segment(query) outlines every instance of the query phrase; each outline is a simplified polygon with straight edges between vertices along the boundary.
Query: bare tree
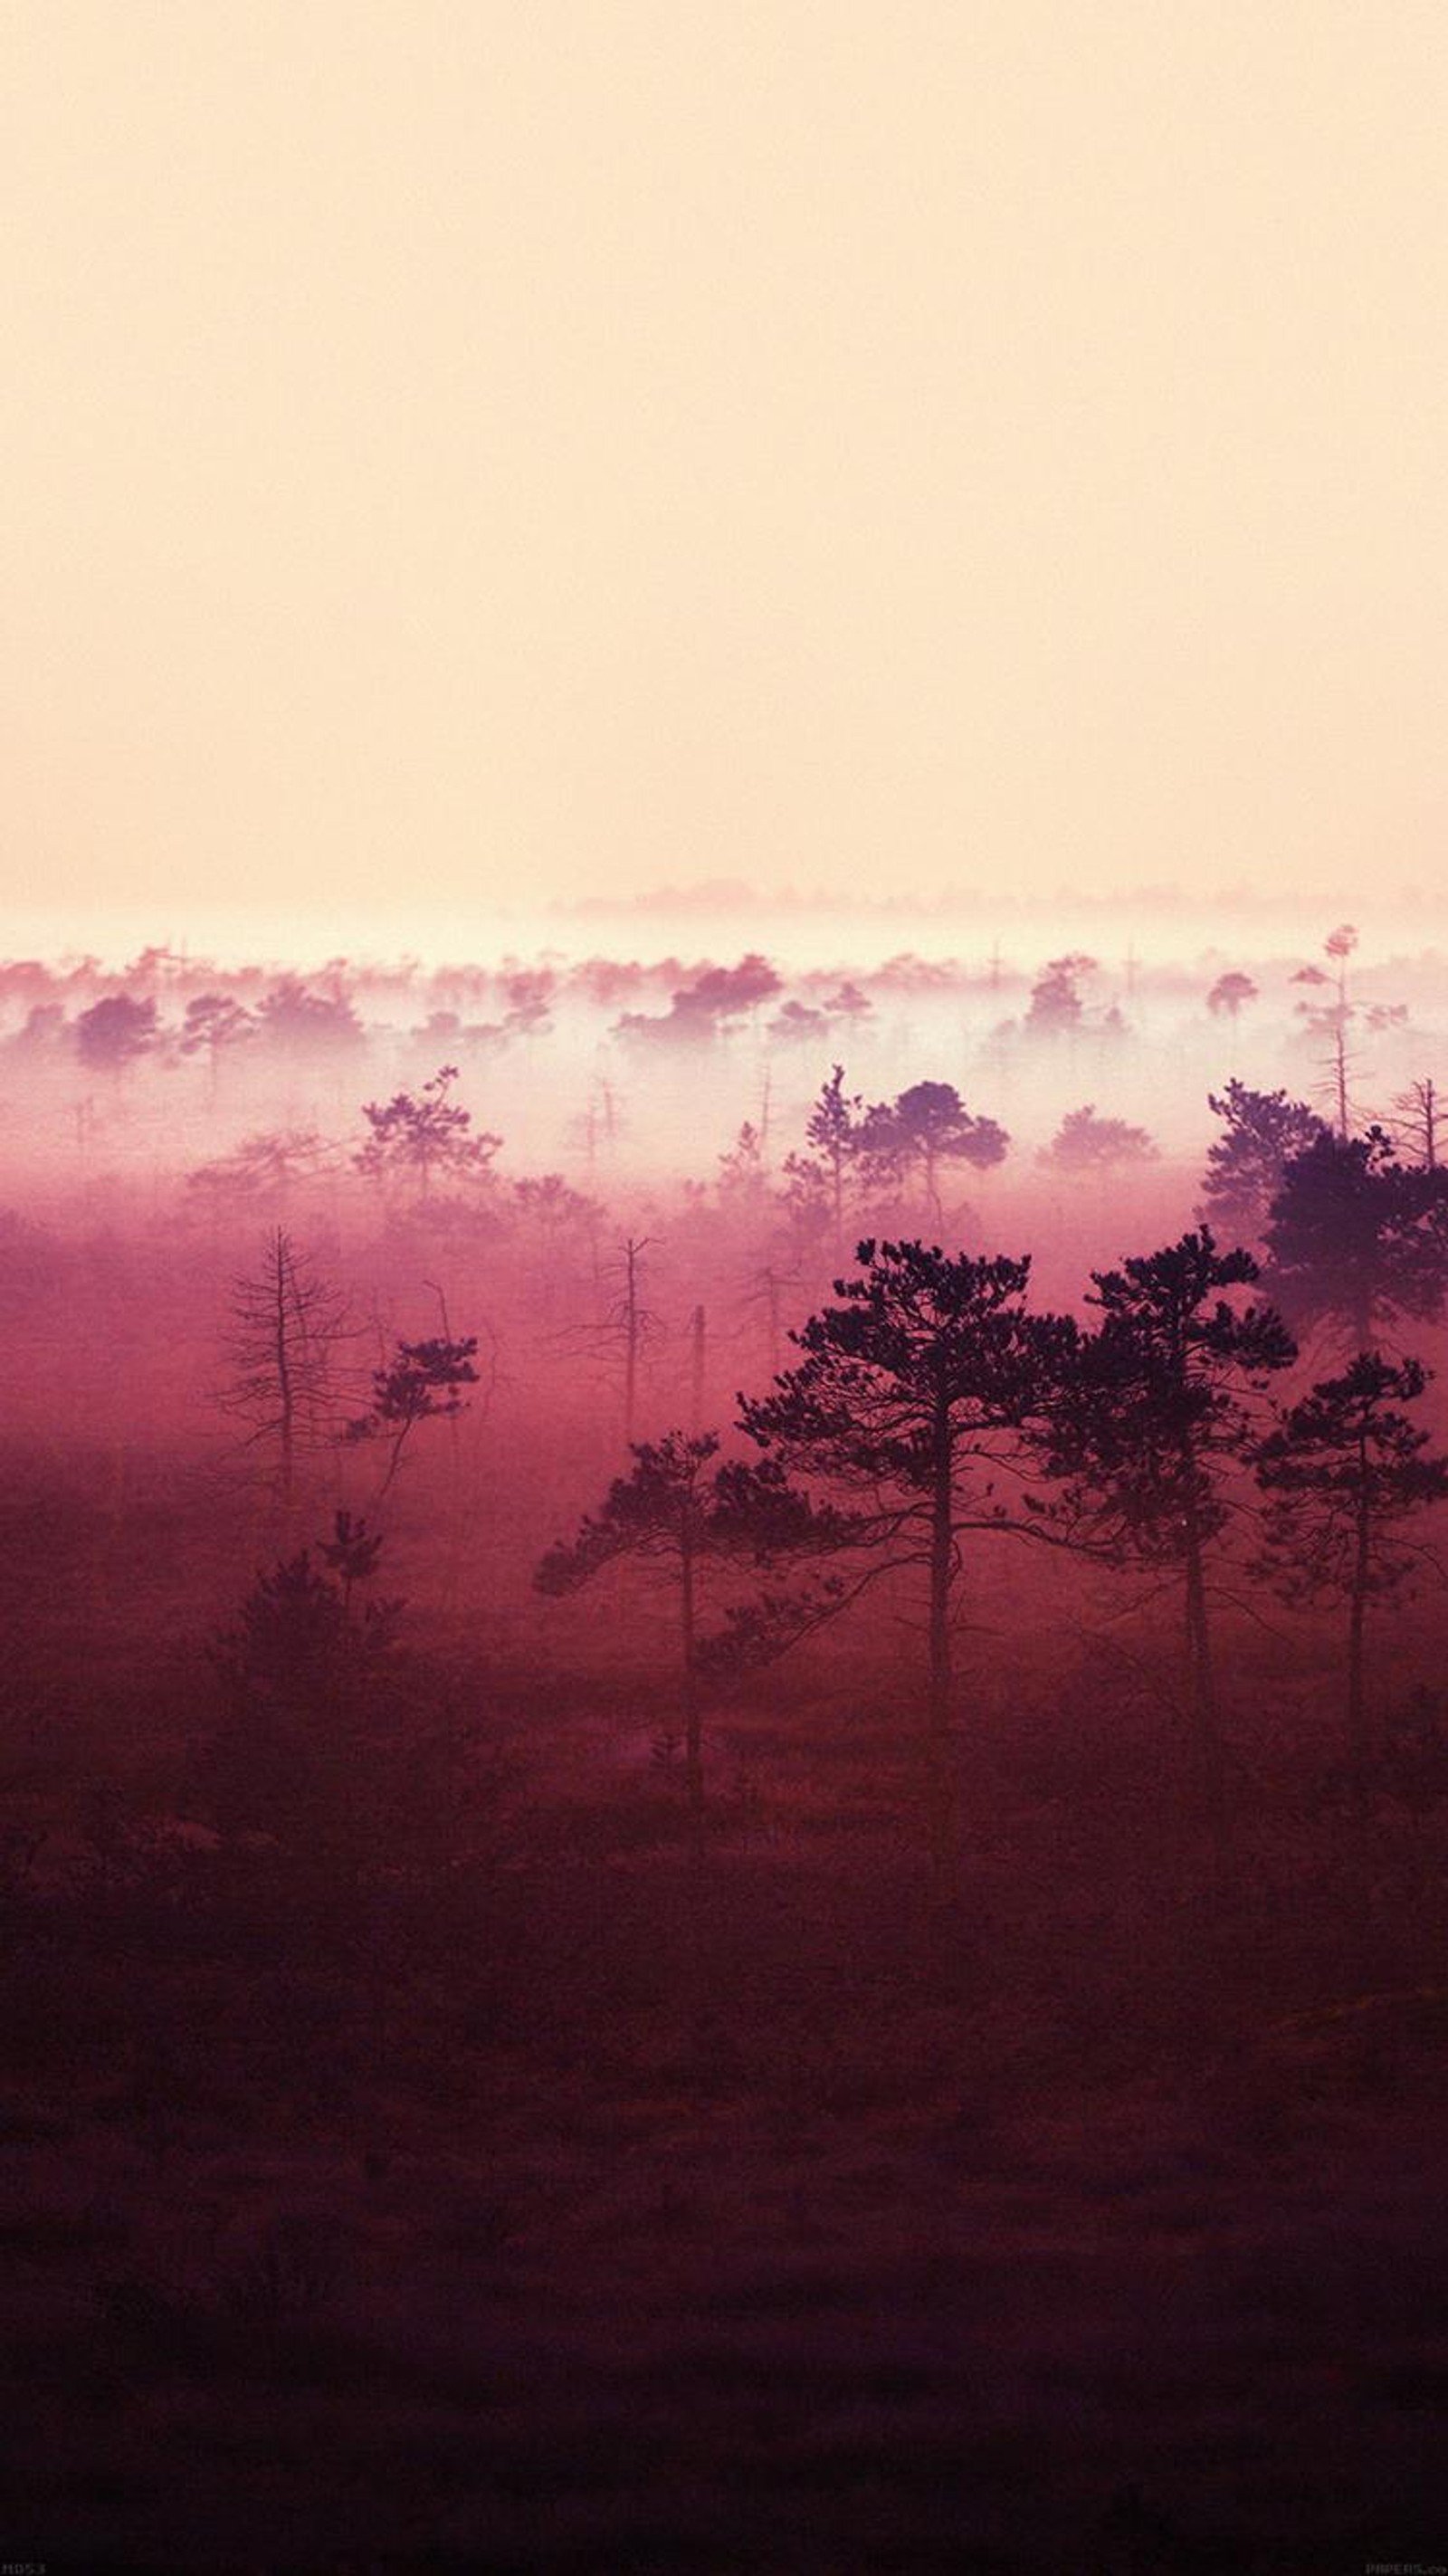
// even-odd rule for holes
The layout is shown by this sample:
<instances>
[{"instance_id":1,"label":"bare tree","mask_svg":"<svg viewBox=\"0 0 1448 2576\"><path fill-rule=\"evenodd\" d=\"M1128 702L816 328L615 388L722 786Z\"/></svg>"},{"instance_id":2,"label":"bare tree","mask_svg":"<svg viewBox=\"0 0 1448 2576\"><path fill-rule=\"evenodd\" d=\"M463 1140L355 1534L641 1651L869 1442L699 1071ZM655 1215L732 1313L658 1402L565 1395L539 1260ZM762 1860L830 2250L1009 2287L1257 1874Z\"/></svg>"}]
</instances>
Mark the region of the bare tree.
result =
<instances>
[{"instance_id":1,"label":"bare tree","mask_svg":"<svg viewBox=\"0 0 1448 2576\"><path fill-rule=\"evenodd\" d=\"M796 1270L782 1271L768 1260L748 1280L743 1302L755 1318L763 1344L763 1354L769 1373L774 1375L780 1366L783 1350L783 1303L785 1292L800 1285L800 1273Z\"/></svg>"},{"instance_id":2,"label":"bare tree","mask_svg":"<svg viewBox=\"0 0 1448 2576\"><path fill-rule=\"evenodd\" d=\"M187 1185L200 1203L240 1208L250 1204L272 1203L280 1210L297 1191L336 1174L341 1167L337 1151L317 1130L297 1128L255 1134L245 1139L226 1155L187 1174Z\"/></svg>"},{"instance_id":3,"label":"bare tree","mask_svg":"<svg viewBox=\"0 0 1448 2576\"><path fill-rule=\"evenodd\" d=\"M343 1393L340 1353L354 1332L343 1292L321 1275L287 1229L279 1226L267 1232L257 1269L234 1281L225 1351L231 1375L219 1398L223 1408L249 1424L249 1441L274 1446L278 1495L287 1509L294 1501L298 1457L331 1445L341 1429Z\"/></svg>"},{"instance_id":4,"label":"bare tree","mask_svg":"<svg viewBox=\"0 0 1448 2576\"><path fill-rule=\"evenodd\" d=\"M614 1256L600 1266L601 1310L587 1322L563 1328L552 1338L560 1354L571 1352L595 1359L613 1383L617 1372L626 1446L634 1447L641 1375L648 1352L665 1337L667 1329L661 1316L646 1303L647 1254L656 1242L652 1236L627 1234L617 1237Z\"/></svg>"},{"instance_id":5,"label":"bare tree","mask_svg":"<svg viewBox=\"0 0 1448 2576\"><path fill-rule=\"evenodd\" d=\"M590 1185L596 1177L600 1153L612 1154L624 1125L616 1088L606 1074L598 1074L592 1082L585 1107L569 1121L568 1139L571 1146L582 1152Z\"/></svg>"},{"instance_id":6,"label":"bare tree","mask_svg":"<svg viewBox=\"0 0 1448 2576\"><path fill-rule=\"evenodd\" d=\"M1391 1123L1394 1141L1413 1161L1428 1171L1436 1171L1439 1167L1445 1105L1434 1079L1428 1076L1413 1080L1404 1091L1395 1096L1392 1107L1397 1114Z\"/></svg>"},{"instance_id":7,"label":"bare tree","mask_svg":"<svg viewBox=\"0 0 1448 2576\"><path fill-rule=\"evenodd\" d=\"M605 1316L604 1333L606 1345L617 1351L622 1360L625 1443L632 1448L636 1429L639 1373L645 1351L662 1336L663 1320L647 1306L644 1298L645 1256L655 1238L629 1235L620 1239L614 1273L621 1289Z\"/></svg>"},{"instance_id":8,"label":"bare tree","mask_svg":"<svg viewBox=\"0 0 1448 2576\"><path fill-rule=\"evenodd\" d=\"M691 1430L695 1436L701 1431L707 1358L707 1319L705 1306L700 1302L693 1308L690 1318L690 1414Z\"/></svg>"},{"instance_id":9,"label":"bare tree","mask_svg":"<svg viewBox=\"0 0 1448 2576\"><path fill-rule=\"evenodd\" d=\"M1331 1098L1334 1129L1340 1141L1346 1142L1352 1133L1352 1105L1350 1093L1351 1051L1347 1034L1356 1011L1348 995L1347 963L1358 943L1358 932L1352 925L1342 924L1324 940L1324 951L1336 972L1329 974L1314 965L1301 970L1293 979L1300 984L1333 988L1334 1000L1326 1003L1303 1003L1298 1006L1312 1029L1327 1038L1329 1050L1325 1066L1325 1087Z\"/></svg>"}]
</instances>

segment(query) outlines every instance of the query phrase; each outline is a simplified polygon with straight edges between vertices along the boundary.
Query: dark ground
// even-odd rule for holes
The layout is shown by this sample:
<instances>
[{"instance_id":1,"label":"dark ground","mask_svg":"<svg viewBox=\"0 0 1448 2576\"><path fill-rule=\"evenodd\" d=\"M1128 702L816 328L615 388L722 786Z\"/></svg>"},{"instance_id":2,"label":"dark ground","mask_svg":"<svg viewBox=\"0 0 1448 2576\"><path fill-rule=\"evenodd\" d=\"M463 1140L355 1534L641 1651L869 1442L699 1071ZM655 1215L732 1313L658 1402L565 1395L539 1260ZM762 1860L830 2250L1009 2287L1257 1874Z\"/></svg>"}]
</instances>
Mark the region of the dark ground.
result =
<instances>
[{"instance_id":1,"label":"dark ground","mask_svg":"<svg viewBox=\"0 0 1448 2576\"><path fill-rule=\"evenodd\" d=\"M0 2211L4 2256L4 2558L66 2569L237 2570L975 2571L986 2576L1355 2576L1370 2562L1448 2559L1442 2441L1448 2362L1442 1762L1428 1752L1380 1783L1365 1835L1334 1782L1323 1689L1272 1690L1270 1653L1244 1642L1235 1765L1236 1846L1225 1884L1192 1821L1163 1700L1108 1684L1090 1660L978 1711L965 1760L965 1861L944 1897L932 1885L913 1783L910 1700L888 1645L767 1679L714 1723L714 1821L701 1884L691 1877L672 1762L652 1759L668 1700L647 1676L497 1670L484 1682L474 1798L416 1832L387 1810L365 1748L269 1835L197 1825L215 1681L193 1636L143 1648L97 1630L88 1683L10 1683ZM431 1665L407 1683L434 1705Z\"/></svg>"}]
</instances>

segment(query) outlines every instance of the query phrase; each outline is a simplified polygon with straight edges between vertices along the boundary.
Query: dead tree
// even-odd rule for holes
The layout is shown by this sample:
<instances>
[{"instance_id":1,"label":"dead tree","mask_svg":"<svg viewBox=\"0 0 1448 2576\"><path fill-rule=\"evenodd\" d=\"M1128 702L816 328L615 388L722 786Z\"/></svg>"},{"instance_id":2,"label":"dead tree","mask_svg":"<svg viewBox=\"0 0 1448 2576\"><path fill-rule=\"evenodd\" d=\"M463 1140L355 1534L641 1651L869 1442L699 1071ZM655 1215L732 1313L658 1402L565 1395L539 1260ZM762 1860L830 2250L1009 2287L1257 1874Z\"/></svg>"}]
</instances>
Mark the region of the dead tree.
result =
<instances>
[{"instance_id":1,"label":"dead tree","mask_svg":"<svg viewBox=\"0 0 1448 2576\"><path fill-rule=\"evenodd\" d=\"M621 1292L608 1310L604 1326L606 1340L622 1356L624 1431L626 1445L633 1447L637 1423L639 1373L646 1350L663 1334L662 1320L647 1306L644 1297L645 1264L643 1257L655 1239L630 1235L620 1239L617 1272Z\"/></svg>"},{"instance_id":2,"label":"dead tree","mask_svg":"<svg viewBox=\"0 0 1448 2576\"><path fill-rule=\"evenodd\" d=\"M234 1281L225 1351L230 1374L219 1398L223 1408L249 1424L248 1441L273 1447L279 1500L289 1510L295 1498L297 1460L303 1453L330 1447L341 1431L344 1388L341 1355L354 1330L343 1291L321 1275L287 1229L279 1226L267 1232L257 1269Z\"/></svg>"},{"instance_id":3,"label":"dead tree","mask_svg":"<svg viewBox=\"0 0 1448 2576\"><path fill-rule=\"evenodd\" d=\"M1413 1080L1393 1101L1394 1117L1391 1128L1395 1143L1421 1168L1431 1171L1439 1169L1445 1107L1433 1077L1428 1076Z\"/></svg>"}]
</instances>

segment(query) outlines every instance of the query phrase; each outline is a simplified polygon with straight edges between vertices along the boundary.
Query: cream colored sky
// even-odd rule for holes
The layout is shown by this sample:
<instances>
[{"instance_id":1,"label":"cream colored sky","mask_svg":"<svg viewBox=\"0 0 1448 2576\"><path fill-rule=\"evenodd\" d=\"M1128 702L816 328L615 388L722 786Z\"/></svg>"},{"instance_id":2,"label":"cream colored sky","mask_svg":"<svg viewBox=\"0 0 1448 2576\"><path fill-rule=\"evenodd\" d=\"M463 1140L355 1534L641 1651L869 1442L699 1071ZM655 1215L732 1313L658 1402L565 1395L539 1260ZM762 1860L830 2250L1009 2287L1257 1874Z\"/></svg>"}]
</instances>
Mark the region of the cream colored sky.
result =
<instances>
[{"instance_id":1,"label":"cream colored sky","mask_svg":"<svg viewBox=\"0 0 1448 2576\"><path fill-rule=\"evenodd\" d=\"M78 930L118 912L175 936L216 910L404 926L471 905L714 877L936 893L957 883L1107 891L1170 877L1328 891L1434 880L1444 853L1448 572L1448 7L1304 0L887 0L516 0L471 6L367 0L13 0L0 11L4 846L13 891Z\"/></svg>"}]
</instances>

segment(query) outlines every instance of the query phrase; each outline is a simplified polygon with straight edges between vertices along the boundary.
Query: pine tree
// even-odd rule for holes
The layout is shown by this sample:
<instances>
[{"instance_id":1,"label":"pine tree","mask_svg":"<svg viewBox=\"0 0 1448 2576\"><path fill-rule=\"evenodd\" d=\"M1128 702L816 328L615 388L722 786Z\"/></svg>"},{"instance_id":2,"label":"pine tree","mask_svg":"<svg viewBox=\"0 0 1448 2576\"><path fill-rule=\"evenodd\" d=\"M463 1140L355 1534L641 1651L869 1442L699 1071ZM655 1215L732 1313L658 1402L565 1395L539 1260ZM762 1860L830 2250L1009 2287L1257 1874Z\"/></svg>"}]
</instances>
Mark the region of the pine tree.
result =
<instances>
[{"instance_id":1,"label":"pine tree","mask_svg":"<svg viewBox=\"0 0 1448 2576\"><path fill-rule=\"evenodd\" d=\"M615 1480L598 1512L585 1517L573 1541L556 1543L538 1566L537 1587L552 1598L574 1594L610 1564L629 1558L657 1571L675 1592L678 1622L680 1711L683 1724L690 1826L696 1855L701 1851L705 1822L703 1687L708 1670L737 1661L725 1629L706 1636L701 1590L706 1568L724 1559L764 1566L786 1556L827 1552L841 1544L845 1532L836 1515L818 1512L793 1490L777 1464L716 1464L721 1443L714 1432L690 1435L674 1430L652 1443L635 1444L631 1472ZM771 1651L787 1643L792 1632L781 1601L768 1601ZM760 1652L767 1624L756 1617L737 1632ZM795 1630L808 1623L810 1605L798 1595L790 1604Z\"/></svg>"},{"instance_id":2,"label":"pine tree","mask_svg":"<svg viewBox=\"0 0 1448 2576\"><path fill-rule=\"evenodd\" d=\"M836 1063L813 1105L805 1127L808 1155L790 1155L784 1163L795 1205L802 1210L812 1199L823 1197L828 1203L835 1261L843 1259L845 1206L850 1173L858 1162L864 1124L862 1095L845 1093L843 1065Z\"/></svg>"},{"instance_id":3,"label":"pine tree","mask_svg":"<svg viewBox=\"0 0 1448 2576\"><path fill-rule=\"evenodd\" d=\"M1258 1092L1233 1077L1221 1094L1209 1094L1208 1106L1223 1123L1223 1133L1213 1141L1208 1153L1200 1211L1201 1219L1227 1239L1260 1244L1290 1161L1304 1152L1325 1132L1323 1122L1310 1107L1289 1097L1285 1090Z\"/></svg>"},{"instance_id":4,"label":"pine tree","mask_svg":"<svg viewBox=\"0 0 1448 2576\"><path fill-rule=\"evenodd\" d=\"M1371 1601L1391 1594L1405 1582L1417 1561L1404 1525L1448 1495L1448 1459L1430 1454L1431 1434L1409 1416L1425 1393L1429 1375L1415 1358L1391 1364L1375 1351L1360 1351L1343 1373L1320 1381L1283 1415L1257 1452L1257 1473L1270 1499L1267 1566L1291 1593L1339 1595L1348 1605L1346 1712L1349 1758L1357 1796L1364 1796L1371 1754L1367 1713L1366 1618Z\"/></svg>"},{"instance_id":5,"label":"pine tree","mask_svg":"<svg viewBox=\"0 0 1448 2576\"><path fill-rule=\"evenodd\" d=\"M1075 1336L1067 1321L1025 1312L1030 1261L945 1254L918 1241L868 1241L857 1248L863 1275L835 1283L839 1303L814 1314L792 1337L804 1356L761 1398L741 1400L740 1427L790 1473L837 1489L851 1502L853 1543L869 1547L876 1570L902 1566L924 1571L928 1607L927 1726L935 1830L942 1853L953 1843L955 1805L950 1753L954 1703L952 1629L967 1537L1009 1531L1043 1535L1041 1516L1025 1501L1010 1506L1000 1493L1032 1431L1040 1432L1051 1385Z\"/></svg>"},{"instance_id":6,"label":"pine tree","mask_svg":"<svg viewBox=\"0 0 1448 2576\"><path fill-rule=\"evenodd\" d=\"M367 1413L349 1423L346 1434L351 1441L374 1439L385 1442L387 1463L377 1497L378 1505L386 1498L400 1468L407 1443L419 1424L430 1419L454 1419L467 1408L461 1389L478 1383L476 1335L457 1338L446 1333L414 1342L398 1339L391 1357L373 1373L371 1404Z\"/></svg>"},{"instance_id":7,"label":"pine tree","mask_svg":"<svg viewBox=\"0 0 1448 2576\"><path fill-rule=\"evenodd\" d=\"M1105 1172L1127 1163L1137 1164L1156 1159L1159 1150L1146 1130L1121 1119L1097 1116L1093 1103L1066 1114L1049 1148L1040 1156L1043 1163L1063 1173Z\"/></svg>"},{"instance_id":8,"label":"pine tree","mask_svg":"<svg viewBox=\"0 0 1448 2576\"><path fill-rule=\"evenodd\" d=\"M452 1087L459 1077L456 1066L444 1065L415 1093L400 1091L385 1103L369 1102L362 1109L371 1133L353 1159L356 1168L364 1178L396 1186L426 1204L439 1178L458 1184L485 1181L502 1140L491 1132L473 1132L471 1112L452 1098Z\"/></svg>"},{"instance_id":9,"label":"pine tree","mask_svg":"<svg viewBox=\"0 0 1448 2576\"><path fill-rule=\"evenodd\" d=\"M1225 1828L1225 1784L1208 1601L1209 1548L1227 1520L1223 1471L1249 1453L1256 1436L1250 1394L1295 1358L1295 1344L1278 1315L1265 1304L1234 1305L1225 1293L1257 1282L1259 1265L1243 1249L1221 1254L1206 1227L1148 1256L1129 1259L1118 1269L1095 1273L1089 1303L1100 1312L1099 1326L1080 1341L1054 1391L1047 1457L1053 1473L1065 1481L1069 1509L1122 1557L1180 1567L1190 1700L1205 1791L1216 1830Z\"/></svg>"},{"instance_id":10,"label":"pine tree","mask_svg":"<svg viewBox=\"0 0 1448 2576\"><path fill-rule=\"evenodd\" d=\"M936 1226L944 1223L940 1183L942 1166L964 1164L977 1171L992 1168L1004 1160L1010 1139L996 1120L968 1112L953 1085L925 1080L906 1089L892 1102L875 1104L866 1112L858 1147L871 1185L904 1194L917 1182L923 1202Z\"/></svg>"},{"instance_id":11,"label":"pine tree","mask_svg":"<svg viewBox=\"0 0 1448 2576\"><path fill-rule=\"evenodd\" d=\"M1400 1164L1383 1129L1345 1140L1322 1128L1310 1145L1287 1164L1266 1232L1267 1274L1274 1295L1299 1330L1327 1323L1346 1336L1351 1351L1371 1349L1399 1321L1437 1322L1448 1303L1448 1171Z\"/></svg>"}]
</instances>

